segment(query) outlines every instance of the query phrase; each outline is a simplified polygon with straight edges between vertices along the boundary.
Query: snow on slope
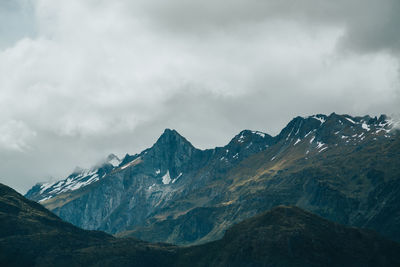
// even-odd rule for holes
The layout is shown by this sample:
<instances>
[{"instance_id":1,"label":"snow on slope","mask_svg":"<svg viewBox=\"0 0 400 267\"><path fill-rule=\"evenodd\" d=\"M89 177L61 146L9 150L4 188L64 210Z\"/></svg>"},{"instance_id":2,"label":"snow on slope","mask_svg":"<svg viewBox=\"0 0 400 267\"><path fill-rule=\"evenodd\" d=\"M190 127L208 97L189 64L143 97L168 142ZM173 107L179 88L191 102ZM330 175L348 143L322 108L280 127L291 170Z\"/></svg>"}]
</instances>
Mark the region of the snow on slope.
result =
<instances>
[{"instance_id":1,"label":"snow on slope","mask_svg":"<svg viewBox=\"0 0 400 267\"><path fill-rule=\"evenodd\" d=\"M79 189L95 182L105 177L110 171L119 166L121 161L116 155L110 154L107 158L105 162L94 167L90 169L82 169L78 168L70 175L66 178L62 180L54 182L45 183L41 185L39 189L40 190L39 194L43 197L37 202L42 202L51 198L59 194Z\"/></svg>"}]
</instances>

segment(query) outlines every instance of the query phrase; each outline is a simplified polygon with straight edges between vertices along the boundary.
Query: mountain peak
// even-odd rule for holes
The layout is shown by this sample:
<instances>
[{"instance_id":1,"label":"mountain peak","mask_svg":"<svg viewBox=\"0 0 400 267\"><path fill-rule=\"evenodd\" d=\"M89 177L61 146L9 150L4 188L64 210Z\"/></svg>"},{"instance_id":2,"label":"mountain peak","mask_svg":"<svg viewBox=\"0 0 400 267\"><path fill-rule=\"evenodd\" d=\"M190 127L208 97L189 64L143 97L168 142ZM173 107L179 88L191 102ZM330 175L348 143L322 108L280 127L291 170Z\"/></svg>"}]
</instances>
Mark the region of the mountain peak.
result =
<instances>
[{"instance_id":1,"label":"mountain peak","mask_svg":"<svg viewBox=\"0 0 400 267\"><path fill-rule=\"evenodd\" d=\"M179 137L183 138L183 136L178 133L175 129L166 128L160 137L160 138L163 137L167 137L172 136L172 137L176 136L174 137Z\"/></svg>"},{"instance_id":2,"label":"mountain peak","mask_svg":"<svg viewBox=\"0 0 400 267\"><path fill-rule=\"evenodd\" d=\"M114 167L119 165L121 163L121 159L119 159L116 155L111 153L111 154L108 155L106 159L106 162L109 163L114 166Z\"/></svg>"},{"instance_id":3,"label":"mountain peak","mask_svg":"<svg viewBox=\"0 0 400 267\"><path fill-rule=\"evenodd\" d=\"M163 133L164 134L180 134L174 129L166 128Z\"/></svg>"},{"instance_id":4,"label":"mountain peak","mask_svg":"<svg viewBox=\"0 0 400 267\"><path fill-rule=\"evenodd\" d=\"M257 131L247 130L247 129L242 131L238 134L231 140L230 144L235 143L242 143L259 142L264 140L264 141L272 139L273 138L269 135L263 132Z\"/></svg>"},{"instance_id":5,"label":"mountain peak","mask_svg":"<svg viewBox=\"0 0 400 267\"><path fill-rule=\"evenodd\" d=\"M162 134L158 139L156 142L153 147L156 146L168 146L180 145L184 145L188 146L193 147L191 143L184 137L178 133L175 129L172 129L166 128Z\"/></svg>"}]
</instances>

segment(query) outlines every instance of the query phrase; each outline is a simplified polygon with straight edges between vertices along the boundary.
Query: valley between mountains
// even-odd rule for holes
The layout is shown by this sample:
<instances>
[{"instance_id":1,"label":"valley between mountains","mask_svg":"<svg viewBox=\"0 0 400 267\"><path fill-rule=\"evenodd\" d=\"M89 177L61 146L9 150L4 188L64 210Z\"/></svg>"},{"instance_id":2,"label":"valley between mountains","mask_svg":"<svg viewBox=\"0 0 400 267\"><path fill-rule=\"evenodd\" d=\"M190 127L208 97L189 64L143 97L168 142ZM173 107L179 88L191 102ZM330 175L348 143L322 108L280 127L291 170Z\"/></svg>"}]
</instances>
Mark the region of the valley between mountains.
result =
<instances>
[{"instance_id":1,"label":"valley between mountains","mask_svg":"<svg viewBox=\"0 0 400 267\"><path fill-rule=\"evenodd\" d=\"M103 231L121 237L133 237L150 242L163 242L179 245L194 245L227 238L224 234L233 225L280 205L293 205L340 224L372 229L389 239L400 242L400 136L397 123L384 115L374 118L369 116L355 117L333 113L329 115L317 115L306 117L296 117L275 137L256 131L244 130L234 137L226 146L203 150L197 149L175 130L166 129L153 146L135 155L127 155L121 159L111 154L104 162L86 170L78 169L66 178L56 182L36 185L24 196L38 202L64 220L84 229ZM201 248L189 253L197 253Z\"/></svg>"}]
</instances>

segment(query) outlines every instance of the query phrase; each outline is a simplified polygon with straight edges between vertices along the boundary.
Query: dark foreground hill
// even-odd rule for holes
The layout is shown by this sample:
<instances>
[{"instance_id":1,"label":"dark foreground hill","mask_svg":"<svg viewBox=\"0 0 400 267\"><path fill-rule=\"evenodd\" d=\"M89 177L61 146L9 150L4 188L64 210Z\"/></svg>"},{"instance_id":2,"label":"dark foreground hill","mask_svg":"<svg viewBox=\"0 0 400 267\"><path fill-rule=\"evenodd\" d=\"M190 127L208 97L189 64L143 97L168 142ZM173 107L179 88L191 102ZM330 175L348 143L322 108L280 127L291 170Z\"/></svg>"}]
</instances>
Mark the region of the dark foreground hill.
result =
<instances>
[{"instance_id":1,"label":"dark foreground hill","mask_svg":"<svg viewBox=\"0 0 400 267\"><path fill-rule=\"evenodd\" d=\"M279 206L271 210L246 220L228 229L222 239L203 245L183 249L180 263L185 266L190 264L191 259L196 259L192 265L197 266L332 266L395 266L400 264L399 251L400 245L377 236L376 232L347 227L329 221L296 207L288 206Z\"/></svg>"},{"instance_id":2,"label":"dark foreground hill","mask_svg":"<svg viewBox=\"0 0 400 267\"><path fill-rule=\"evenodd\" d=\"M118 266L171 266L177 249L173 246L158 244L152 244L133 239L117 239L110 235L103 232L83 230L63 221L36 202L28 200L9 187L0 184L0 266Z\"/></svg>"},{"instance_id":3,"label":"dark foreground hill","mask_svg":"<svg viewBox=\"0 0 400 267\"><path fill-rule=\"evenodd\" d=\"M38 204L25 198L10 188L0 184L0 266L170 266L400 266L400 244L387 240L370 231L346 227L326 220L295 207L281 206L242 222L230 228L221 240L193 247L179 247L163 244L154 244L132 239L119 239L101 232L83 230L63 221Z\"/></svg>"},{"instance_id":4,"label":"dark foreground hill","mask_svg":"<svg viewBox=\"0 0 400 267\"><path fill-rule=\"evenodd\" d=\"M90 230L99 230L122 236L130 236L151 242L165 242L183 245L201 244L222 238L226 229L236 223L279 205L291 205L300 207L331 221L362 228L371 228L390 239L400 242L400 133L394 121L384 115L375 118L367 116L357 117L332 113L328 116L322 115L294 118L278 135L273 137L261 132L245 130L236 135L226 146L203 150L196 148L176 131L167 129L152 147L138 154L125 156L121 161L112 154L104 164L85 170L77 170L65 179L52 183L36 185L27 193L27 197L40 203L63 219L79 227Z\"/></svg>"}]
</instances>

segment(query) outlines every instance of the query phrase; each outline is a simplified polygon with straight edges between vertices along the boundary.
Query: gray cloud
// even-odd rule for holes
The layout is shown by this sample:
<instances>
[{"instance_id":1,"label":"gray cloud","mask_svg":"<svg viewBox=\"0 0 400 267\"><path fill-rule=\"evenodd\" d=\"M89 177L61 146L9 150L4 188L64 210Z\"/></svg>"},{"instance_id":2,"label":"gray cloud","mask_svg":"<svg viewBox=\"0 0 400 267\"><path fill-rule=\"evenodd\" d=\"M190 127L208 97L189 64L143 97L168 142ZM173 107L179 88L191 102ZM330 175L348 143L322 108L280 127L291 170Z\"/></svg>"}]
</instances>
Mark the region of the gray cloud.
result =
<instances>
[{"instance_id":1,"label":"gray cloud","mask_svg":"<svg viewBox=\"0 0 400 267\"><path fill-rule=\"evenodd\" d=\"M168 2L162 1L147 1L141 4L140 12L145 11L151 22L167 30L185 34L218 33L226 31L235 31L243 25L247 29L258 23L287 20L303 24L308 27L315 27L326 25L344 27L345 31L342 41L343 46L362 52L370 52L383 51L399 53L400 45L400 38L398 33L400 2L396 0L387 0L383 1L373 0L348 0L330 1L308 0L295 1L291 0L271 0L267 1L249 0L235 0L228 3L224 1L214 1L208 0L199 2L193 1L173 0ZM133 5L132 10L137 10L137 6Z\"/></svg>"},{"instance_id":2,"label":"gray cloud","mask_svg":"<svg viewBox=\"0 0 400 267\"><path fill-rule=\"evenodd\" d=\"M29 19L15 28L1 28L6 34L0 36L0 180L22 191L27 190L34 182L63 177L78 165L86 168L112 152L122 155L137 152L151 145L166 127L175 128L201 149L226 144L233 135L246 128L264 131L275 135L293 116L333 112L359 115L364 114L399 113L398 37L396 33L399 5L397 1L352 0L348 1L281 1L233 0L227 6L226 1L136 1L74 0L61 2L48 0L5 1L0 7L1 22L16 23L22 15Z\"/></svg>"}]
</instances>

